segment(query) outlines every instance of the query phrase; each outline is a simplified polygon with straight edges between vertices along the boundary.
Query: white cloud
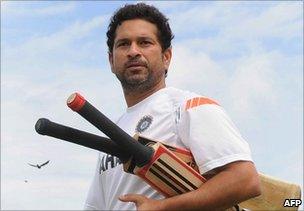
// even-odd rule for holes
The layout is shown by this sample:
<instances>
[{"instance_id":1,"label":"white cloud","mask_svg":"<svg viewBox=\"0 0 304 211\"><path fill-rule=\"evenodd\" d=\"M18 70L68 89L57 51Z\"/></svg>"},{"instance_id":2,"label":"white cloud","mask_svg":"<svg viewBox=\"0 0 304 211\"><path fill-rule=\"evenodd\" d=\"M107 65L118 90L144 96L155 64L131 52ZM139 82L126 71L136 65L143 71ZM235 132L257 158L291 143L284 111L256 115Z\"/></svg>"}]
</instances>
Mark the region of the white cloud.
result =
<instances>
[{"instance_id":1,"label":"white cloud","mask_svg":"<svg viewBox=\"0 0 304 211\"><path fill-rule=\"evenodd\" d=\"M186 10L181 14L179 10L174 9L169 14L171 24L174 32L179 36L185 33L191 33L197 36L201 35L214 37L215 36L224 39L228 38L242 40L256 39L274 37L286 40L296 37L301 37L303 29L302 21L303 19L302 6L300 2L281 2L263 7L263 4L253 9L251 3L243 4L240 2L216 2L216 3L196 5L196 6Z\"/></svg>"},{"instance_id":2,"label":"white cloud","mask_svg":"<svg viewBox=\"0 0 304 211\"><path fill-rule=\"evenodd\" d=\"M73 43L85 37L90 35L95 30L102 27L102 26L105 21L105 16L99 16L91 19L87 21L78 21L73 23L64 29L45 36L33 37L22 44L18 46L5 46L7 50L3 52L3 56L4 60L3 69L7 66L15 68L20 68L19 65L23 67L26 66L26 67L35 66L33 62L39 60L41 65L41 61L49 63L50 59L58 59L58 55L60 57L65 56L65 59L68 59L67 56L73 54L73 50L78 47ZM21 62L16 63L15 57ZM6 65L7 61L9 64Z\"/></svg>"},{"instance_id":3,"label":"white cloud","mask_svg":"<svg viewBox=\"0 0 304 211\"><path fill-rule=\"evenodd\" d=\"M10 17L20 18L29 17L55 16L56 15L65 14L74 11L76 8L76 4L73 2L68 2L38 7L32 7L36 5L29 2L21 2L23 3L17 2L1 1L1 7L2 7L1 11L3 16Z\"/></svg>"},{"instance_id":4,"label":"white cloud","mask_svg":"<svg viewBox=\"0 0 304 211\"><path fill-rule=\"evenodd\" d=\"M21 177L17 179L7 179L5 183L1 184L1 192L4 197L1 197L1 205L6 209L16 209L16 208L24 210L57 210L60 206L60 210L68 209L71 210L79 210L83 207L86 194L89 185L89 181L85 179L81 178L69 177L64 177L58 174L55 178L39 171L40 176L33 175L30 177ZM24 182L24 178L29 182ZM72 194L76 192L80 194Z\"/></svg>"},{"instance_id":5,"label":"white cloud","mask_svg":"<svg viewBox=\"0 0 304 211\"><path fill-rule=\"evenodd\" d=\"M280 93L276 93L274 86L274 80L278 79L275 74L275 70L272 63L277 62L276 57L267 53L257 55L253 55L246 57L241 58L235 61L235 65L236 69L229 79L229 84L226 91L227 101L232 103L231 107L233 112L239 114L237 118L247 118L256 115L256 111L252 110L258 105L265 104L271 107L277 102L278 94Z\"/></svg>"},{"instance_id":6,"label":"white cloud","mask_svg":"<svg viewBox=\"0 0 304 211\"><path fill-rule=\"evenodd\" d=\"M303 30L303 26L301 23L303 19L303 14L301 5L297 2L282 2L268 9L261 12L261 13L254 17L247 16L246 18L239 17L238 23L228 23L223 31L222 30L221 36L230 36L236 38L242 39L246 39L250 38L253 39L273 37L278 37L282 39L290 39L296 37L301 37ZM237 12L235 16L238 16Z\"/></svg>"},{"instance_id":7,"label":"white cloud","mask_svg":"<svg viewBox=\"0 0 304 211\"><path fill-rule=\"evenodd\" d=\"M234 114L240 114L236 116L241 119L245 119L255 114L254 107L258 104L267 104L270 106L276 102L278 95L275 90L273 82L279 78L275 73L275 67L273 64L278 62L277 59L284 56L259 51L259 54L248 55L237 59L233 59L229 61L229 67L226 66L228 62L217 62L201 51L191 49L188 45L181 44L173 47L173 59L168 78L168 83L175 86L193 90L207 96L218 98L229 107Z\"/></svg>"},{"instance_id":8,"label":"white cloud","mask_svg":"<svg viewBox=\"0 0 304 211\"><path fill-rule=\"evenodd\" d=\"M76 7L76 4L73 2L68 2L70 3L66 3L59 5L50 5L50 6L37 9L36 9L33 11L32 11L34 14L46 16L61 14L65 14L65 13L73 11Z\"/></svg>"},{"instance_id":9,"label":"white cloud","mask_svg":"<svg viewBox=\"0 0 304 211\"><path fill-rule=\"evenodd\" d=\"M222 72L222 69L218 63L211 59L208 55L201 51L196 51L182 44L176 44L173 48L173 58L169 69L168 76L168 83L180 88L196 90L204 95L213 94L224 86L224 81L225 76Z\"/></svg>"}]
</instances>

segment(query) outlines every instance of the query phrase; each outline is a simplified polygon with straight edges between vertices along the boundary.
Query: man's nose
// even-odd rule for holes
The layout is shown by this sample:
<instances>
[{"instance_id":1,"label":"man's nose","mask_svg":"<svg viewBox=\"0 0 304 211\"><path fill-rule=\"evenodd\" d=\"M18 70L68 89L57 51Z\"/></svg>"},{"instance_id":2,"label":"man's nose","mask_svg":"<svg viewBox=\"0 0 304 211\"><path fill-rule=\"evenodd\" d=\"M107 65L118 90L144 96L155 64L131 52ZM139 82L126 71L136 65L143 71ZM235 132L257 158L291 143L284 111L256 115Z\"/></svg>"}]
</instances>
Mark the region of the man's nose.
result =
<instances>
[{"instance_id":1,"label":"man's nose","mask_svg":"<svg viewBox=\"0 0 304 211\"><path fill-rule=\"evenodd\" d=\"M127 53L128 57L133 58L133 57L137 57L141 55L141 52L139 47L136 43L132 43L129 48Z\"/></svg>"}]
</instances>

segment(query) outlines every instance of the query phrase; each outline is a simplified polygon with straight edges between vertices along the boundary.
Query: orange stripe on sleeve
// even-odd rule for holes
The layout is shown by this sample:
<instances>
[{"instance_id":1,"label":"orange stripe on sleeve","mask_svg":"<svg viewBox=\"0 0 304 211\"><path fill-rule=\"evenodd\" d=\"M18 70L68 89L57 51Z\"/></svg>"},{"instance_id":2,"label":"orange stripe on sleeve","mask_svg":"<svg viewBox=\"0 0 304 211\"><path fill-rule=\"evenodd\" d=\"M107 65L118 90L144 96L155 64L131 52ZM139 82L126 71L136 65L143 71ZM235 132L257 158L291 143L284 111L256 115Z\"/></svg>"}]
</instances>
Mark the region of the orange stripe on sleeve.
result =
<instances>
[{"instance_id":1,"label":"orange stripe on sleeve","mask_svg":"<svg viewBox=\"0 0 304 211\"><path fill-rule=\"evenodd\" d=\"M190 108L191 103L192 99L188 100L187 101L186 106L186 110Z\"/></svg>"},{"instance_id":2,"label":"orange stripe on sleeve","mask_svg":"<svg viewBox=\"0 0 304 211\"><path fill-rule=\"evenodd\" d=\"M194 107L198 106L199 100L201 98L197 97L195 98L193 98L192 101L191 108Z\"/></svg>"},{"instance_id":3,"label":"orange stripe on sleeve","mask_svg":"<svg viewBox=\"0 0 304 211\"><path fill-rule=\"evenodd\" d=\"M199 101L199 104L198 105L209 104L213 104L220 105L218 103L208 98L203 98L202 96Z\"/></svg>"},{"instance_id":4,"label":"orange stripe on sleeve","mask_svg":"<svg viewBox=\"0 0 304 211\"><path fill-rule=\"evenodd\" d=\"M197 97L195 98L194 98L187 100L186 108L184 109L188 110L188 109L196 107L202 105L208 104L212 104L219 105L217 102L208 98L201 97Z\"/></svg>"}]
</instances>

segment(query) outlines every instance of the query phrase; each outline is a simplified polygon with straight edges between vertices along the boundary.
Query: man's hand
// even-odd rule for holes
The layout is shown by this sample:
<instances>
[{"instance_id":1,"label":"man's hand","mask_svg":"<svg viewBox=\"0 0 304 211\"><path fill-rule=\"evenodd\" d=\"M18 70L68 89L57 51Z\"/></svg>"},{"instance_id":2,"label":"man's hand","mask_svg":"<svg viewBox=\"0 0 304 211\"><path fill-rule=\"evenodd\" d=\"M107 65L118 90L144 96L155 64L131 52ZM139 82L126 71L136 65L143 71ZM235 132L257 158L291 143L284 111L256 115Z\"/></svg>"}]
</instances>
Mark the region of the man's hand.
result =
<instances>
[{"instance_id":1,"label":"man's hand","mask_svg":"<svg viewBox=\"0 0 304 211\"><path fill-rule=\"evenodd\" d=\"M147 197L143 195L137 194L125 194L127 195L120 196L119 199L120 201L125 202L131 202L135 203L137 210L161 210L161 200L158 200L150 199Z\"/></svg>"}]
</instances>

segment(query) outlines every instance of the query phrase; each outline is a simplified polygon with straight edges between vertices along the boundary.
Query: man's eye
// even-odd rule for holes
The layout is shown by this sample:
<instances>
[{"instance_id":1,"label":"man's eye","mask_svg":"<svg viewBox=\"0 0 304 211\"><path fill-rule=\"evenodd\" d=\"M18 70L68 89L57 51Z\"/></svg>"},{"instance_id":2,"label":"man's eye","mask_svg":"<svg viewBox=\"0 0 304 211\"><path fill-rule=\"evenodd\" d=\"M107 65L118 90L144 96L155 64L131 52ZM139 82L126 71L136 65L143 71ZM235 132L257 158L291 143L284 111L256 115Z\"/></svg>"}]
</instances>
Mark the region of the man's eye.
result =
<instances>
[{"instance_id":1,"label":"man's eye","mask_svg":"<svg viewBox=\"0 0 304 211\"><path fill-rule=\"evenodd\" d=\"M148 45L153 44L149 41L141 41L141 45Z\"/></svg>"},{"instance_id":2,"label":"man's eye","mask_svg":"<svg viewBox=\"0 0 304 211\"><path fill-rule=\"evenodd\" d=\"M127 46L129 44L126 42L120 42L122 43L118 43L117 46L118 47Z\"/></svg>"}]
</instances>

